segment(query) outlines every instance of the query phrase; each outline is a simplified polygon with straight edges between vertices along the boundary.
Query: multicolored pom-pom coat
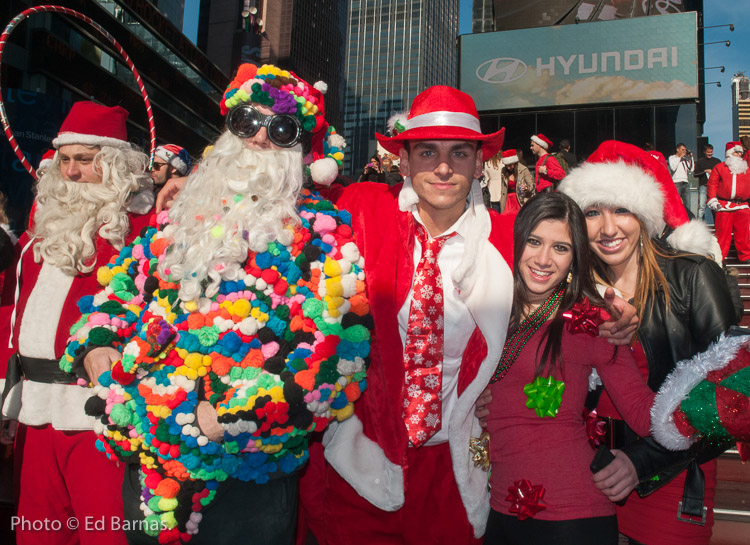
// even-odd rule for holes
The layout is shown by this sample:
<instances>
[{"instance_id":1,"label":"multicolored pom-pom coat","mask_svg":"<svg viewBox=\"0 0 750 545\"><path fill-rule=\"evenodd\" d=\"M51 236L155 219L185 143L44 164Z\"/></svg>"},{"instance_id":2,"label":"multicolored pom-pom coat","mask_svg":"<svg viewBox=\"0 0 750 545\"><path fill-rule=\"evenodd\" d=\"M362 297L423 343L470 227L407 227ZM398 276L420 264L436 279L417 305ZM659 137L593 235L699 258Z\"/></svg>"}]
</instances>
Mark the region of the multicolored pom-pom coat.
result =
<instances>
[{"instance_id":1,"label":"multicolored pom-pom coat","mask_svg":"<svg viewBox=\"0 0 750 545\"><path fill-rule=\"evenodd\" d=\"M201 509L213 501L218 483L230 479L263 483L276 476L296 472L308 458L308 434L325 429L330 419L346 420L366 385L365 374L370 348L370 315L364 285L363 261L352 239L350 216L313 193L303 192L298 209L302 224L285 226L295 234L288 247L272 241L264 253L250 253L237 281L222 281L216 297L185 303L178 299L179 284L162 280L156 267L170 244L162 232L169 218L164 212L108 265L97 272L103 291L79 301L83 315L71 331L71 339L60 366L69 372L87 350L99 346L116 347L123 358L101 377L85 410L97 419L98 446L109 458L141 464L142 508L148 528L164 543L185 541L198 531ZM209 432L198 425L198 405L209 403L220 428ZM195 481L204 485L196 493Z\"/></svg>"}]
</instances>

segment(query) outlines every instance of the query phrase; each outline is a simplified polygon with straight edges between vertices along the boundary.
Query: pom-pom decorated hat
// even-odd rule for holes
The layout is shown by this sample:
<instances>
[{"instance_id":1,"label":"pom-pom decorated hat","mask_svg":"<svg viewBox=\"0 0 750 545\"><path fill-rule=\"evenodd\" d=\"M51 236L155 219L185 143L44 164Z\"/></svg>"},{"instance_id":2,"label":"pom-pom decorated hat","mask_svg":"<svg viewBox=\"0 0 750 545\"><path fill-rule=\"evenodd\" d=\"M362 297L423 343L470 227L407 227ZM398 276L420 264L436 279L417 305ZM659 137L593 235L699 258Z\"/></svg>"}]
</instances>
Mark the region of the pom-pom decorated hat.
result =
<instances>
[{"instance_id":1,"label":"pom-pom decorated hat","mask_svg":"<svg viewBox=\"0 0 750 545\"><path fill-rule=\"evenodd\" d=\"M515 149L510 149L504 151L502 155L502 163L505 165L510 165L518 162L519 160L517 153Z\"/></svg>"},{"instance_id":2,"label":"pom-pom decorated hat","mask_svg":"<svg viewBox=\"0 0 750 545\"><path fill-rule=\"evenodd\" d=\"M311 85L295 74L272 65L265 65L258 67L252 64L242 64L227 88L220 103L222 115L227 115L231 109L241 104L250 102L267 106L276 114L287 114L295 116L300 122L304 131L311 135L311 162L310 169L313 180L323 184L330 184L336 177L343 160L343 149L346 145L344 139L325 121L325 105L323 96L327 89L327 83L320 81Z\"/></svg>"},{"instance_id":3,"label":"pom-pom decorated hat","mask_svg":"<svg viewBox=\"0 0 750 545\"><path fill-rule=\"evenodd\" d=\"M704 222L697 220L690 220L677 191L668 169L655 159L647 152L631 144L610 140L602 143L582 166L572 170L559 185L559 190L574 199L582 209L596 205L624 207L640 219L651 237L660 237L666 225L673 229L666 241L676 250L703 255L714 254L717 249L716 241Z\"/></svg>"},{"instance_id":4,"label":"pom-pom decorated hat","mask_svg":"<svg viewBox=\"0 0 750 545\"><path fill-rule=\"evenodd\" d=\"M173 166L179 176L184 176L188 174L190 168L191 162L189 154L184 148L174 144L166 144L156 148L154 155L164 161L169 165Z\"/></svg>"},{"instance_id":5,"label":"pom-pom decorated hat","mask_svg":"<svg viewBox=\"0 0 750 545\"><path fill-rule=\"evenodd\" d=\"M127 137L126 122L129 112L120 106L108 107L88 101L82 101L74 104L60 128L58 135L52 142L55 149L59 149L61 146L79 144L89 146L108 146L124 148L130 147Z\"/></svg>"},{"instance_id":6,"label":"pom-pom decorated hat","mask_svg":"<svg viewBox=\"0 0 750 545\"><path fill-rule=\"evenodd\" d=\"M551 140L544 135L540 133L540 134L531 136L531 140L546 150L549 150L553 144Z\"/></svg>"},{"instance_id":7,"label":"pom-pom decorated hat","mask_svg":"<svg viewBox=\"0 0 750 545\"><path fill-rule=\"evenodd\" d=\"M473 100L468 94L448 86L432 86L416 96L407 117L404 130L391 137L375 133L379 142L389 153L398 154L405 141L416 140L468 140L481 142L484 161L490 159L501 149L504 138L504 128L494 133L485 135L481 131L480 123L476 107Z\"/></svg>"}]
</instances>

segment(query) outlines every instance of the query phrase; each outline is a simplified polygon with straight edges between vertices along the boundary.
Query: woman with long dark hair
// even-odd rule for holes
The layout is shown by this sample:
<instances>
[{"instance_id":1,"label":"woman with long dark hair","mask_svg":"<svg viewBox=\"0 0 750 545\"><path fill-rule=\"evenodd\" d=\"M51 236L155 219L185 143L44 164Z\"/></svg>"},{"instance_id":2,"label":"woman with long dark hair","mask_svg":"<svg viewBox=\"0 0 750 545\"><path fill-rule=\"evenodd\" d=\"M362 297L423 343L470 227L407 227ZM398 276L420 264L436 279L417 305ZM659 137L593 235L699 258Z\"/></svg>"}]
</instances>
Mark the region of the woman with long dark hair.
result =
<instances>
[{"instance_id":1,"label":"woman with long dark hair","mask_svg":"<svg viewBox=\"0 0 750 545\"><path fill-rule=\"evenodd\" d=\"M583 214L575 202L561 193L543 193L531 198L518 214L514 231L514 299L510 327L503 354L489 387L492 395L486 422L490 436L491 488L491 510L484 544L499 545L588 545L612 545L618 541L614 505L594 486L589 466L594 455L582 415L592 367L612 389L613 399L635 430L647 435L653 393L646 387L628 349L619 349L596 335L598 324L607 318L591 272L587 230Z\"/></svg>"},{"instance_id":2,"label":"woman with long dark hair","mask_svg":"<svg viewBox=\"0 0 750 545\"><path fill-rule=\"evenodd\" d=\"M706 256L719 248L701 220L689 221L667 169L645 152L632 145L611 141L602 144L581 168L573 170L560 185L560 191L572 197L584 211L590 245L596 257L595 268L599 282L615 289L637 309L640 321L631 349L649 387L656 392L678 362L702 352L737 320L726 278L718 265ZM614 393L605 382L606 391L598 403L599 415L607 417L616 461L594 478L597 486L613 501L628 500L616 509L623 544L708 545L711 536L713 499L716 482L716 462L711 460L726 447L700 443L689 452L669 453L624 423L610 401ZM664 241L656 240L666 231L667 236ZM629 494L635 486L638 494Z\"/></svg>"}]
</instances>

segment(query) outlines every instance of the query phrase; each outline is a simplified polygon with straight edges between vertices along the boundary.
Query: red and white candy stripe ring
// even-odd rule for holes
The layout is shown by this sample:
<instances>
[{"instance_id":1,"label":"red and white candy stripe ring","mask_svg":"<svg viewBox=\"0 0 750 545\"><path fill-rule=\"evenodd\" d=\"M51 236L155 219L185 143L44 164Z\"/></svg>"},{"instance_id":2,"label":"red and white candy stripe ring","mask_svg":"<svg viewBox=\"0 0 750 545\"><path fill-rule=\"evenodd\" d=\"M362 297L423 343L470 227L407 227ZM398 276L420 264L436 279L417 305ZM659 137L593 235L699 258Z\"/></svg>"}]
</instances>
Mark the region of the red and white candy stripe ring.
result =
<instances>
[{"instance_id":1,"label":"red and white candy stripe ring","mask_svg":"<svg viewBox=\"0 0 750 545\"><path fill-rule=\"evenodd\" d=\"M44 5L30 8L20 13L11 20L0 36L0 65L2 61L2 56L4 47L11 33L16 26L31 15L36 13L49 12L60 13L74 17L87 23L95 29L111 43L120 54L133 74L145 103L150 130L151 160L152 162L156 144L156 134L153 113L148 95L140 76L131 59L119 43L100 25L87 16L69 8L53 5ZM0 87L0 122L7 137L16 155L28 172L36 179L36 172L19 147L10 127L4 104Z\"/></svg>"}]
</instances>

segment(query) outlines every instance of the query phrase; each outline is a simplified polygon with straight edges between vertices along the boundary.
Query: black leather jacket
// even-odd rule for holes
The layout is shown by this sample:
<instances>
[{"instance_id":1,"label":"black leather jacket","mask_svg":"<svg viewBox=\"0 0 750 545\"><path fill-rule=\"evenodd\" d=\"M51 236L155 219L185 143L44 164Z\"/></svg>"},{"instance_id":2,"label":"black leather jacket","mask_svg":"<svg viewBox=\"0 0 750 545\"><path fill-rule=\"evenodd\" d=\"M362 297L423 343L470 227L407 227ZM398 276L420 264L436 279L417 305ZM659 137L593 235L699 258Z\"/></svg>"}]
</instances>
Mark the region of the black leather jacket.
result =
<instances>
[{"instance_id":1,"label":"black leather jacket","mask_svg":"<svg viewBox=\"0 0 750 545\"><path fill-rule=\"evenodd\" d=\"M670 258L656 257L670 291L670 305L668 310L663 291L657 292L655 300L649 301L650 311L644 313L637 334L647 359L649 370L648 385L656 392L678 361L691 358L704 350L724 332L737 323L737 319L724 271L712 261L699 256L691 255ZM703 476L698 465L714 458L723 452L729 445L719 445L700 442L688 451L674 452L664 449L649 438L639 438L627 428L625 445L620 448L626 453L635 466L640 482L636 490L641 496L645 496L667 483L684 469L688 469L683 502L683 513L700 516L703 506Z\"/></svg>"}]
</instances>

